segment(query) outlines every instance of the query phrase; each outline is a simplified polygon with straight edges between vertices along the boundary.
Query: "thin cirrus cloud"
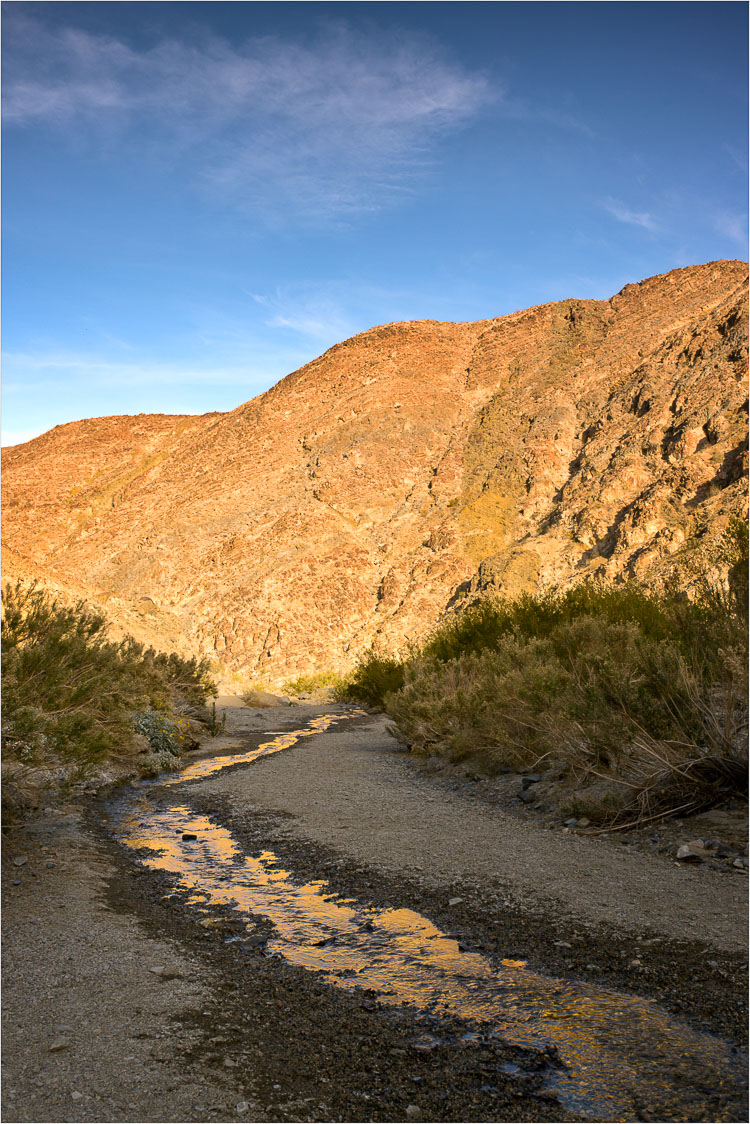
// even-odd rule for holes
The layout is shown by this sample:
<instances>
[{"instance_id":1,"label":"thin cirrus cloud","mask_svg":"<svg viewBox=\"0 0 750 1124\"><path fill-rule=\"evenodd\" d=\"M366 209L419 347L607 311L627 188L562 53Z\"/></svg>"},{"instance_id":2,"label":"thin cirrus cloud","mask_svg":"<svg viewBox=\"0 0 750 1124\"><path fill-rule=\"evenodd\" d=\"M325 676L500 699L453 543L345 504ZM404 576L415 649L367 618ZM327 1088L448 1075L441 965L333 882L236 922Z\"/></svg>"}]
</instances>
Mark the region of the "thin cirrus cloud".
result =
<instances>
[{"instance_id":1,"label":"thin cirrus cloud","mask_svg":"<svg viewBox=\"0 0 750 1124\"><path fill-rule=\"evenodd\" d=\"M85 353L42 353L6 352L3 359L6 372L3 387L4 394L10 396L17 392L27 393L30 389L41 391L52 389L63 379L66 386L82 385L88 388L95 386L121 387L146 386L204 386L208 384L241 387L268 381L269 371L240 363L218 365L192 366L175 362L142 361L116 362Z\"/></svg>"},{"instance_id":2,"label":"thin cirrus cloud","mask_svg":"<svg viewBox=\"0 0 750 1124\"><path fill-rule=\"evenodd\" d=\"M6 127L49 126L83 132L128 134L144 147L156 138L189 158L199 153L202 182L242 203L279 210L286 202L302 213L335 215L378 209L408 189L430 161L440 138L503 96L487 79L443 58L421 38L367 38L342 25L331 26L311 45L275 37L251 38L238 45L213 37L198 45L172 38L140 51L117 39L70 28L50 29L24 15L7 18L3 110Z\"/></svg>"},{"instance_id":3,"label":"thin cirrus cloud","mask_svg":"<svg viewBox=\"0 0 750 1124\"><path fill-rule=\"evenodd\" d=\"M748 215L722 211L715 215L713 223L715 230L720 234L732 241L746 250L748 239Z\"/></svg>"},{"instance_id":4,"label":"thin cirrus cloud","mask_svg":"<svg viewBox=\"0 0 750 1124\"><path fill-rule=\"evenodd\" d=\"M286 329L314 343L326 346L344 339L357 331L356 323L345 310L341 302L324 296L312 296L298 290L292 293L278 290L273 295L251 294L253 301L263 309L266 316L265 325L272 328Z\"/></svg>"},{"instance_id":5,"label":"thin cirrus cloud","mask_svg":"<svg viewBox=\"0 0 750 1124\"><path fill-rule=\"evenodd\" d=\"M605 210L620 222L654 232L659 229L659 225L650 213L635 211L615 199L607 198L602 205Z\"/></svg>"}]
</instances>

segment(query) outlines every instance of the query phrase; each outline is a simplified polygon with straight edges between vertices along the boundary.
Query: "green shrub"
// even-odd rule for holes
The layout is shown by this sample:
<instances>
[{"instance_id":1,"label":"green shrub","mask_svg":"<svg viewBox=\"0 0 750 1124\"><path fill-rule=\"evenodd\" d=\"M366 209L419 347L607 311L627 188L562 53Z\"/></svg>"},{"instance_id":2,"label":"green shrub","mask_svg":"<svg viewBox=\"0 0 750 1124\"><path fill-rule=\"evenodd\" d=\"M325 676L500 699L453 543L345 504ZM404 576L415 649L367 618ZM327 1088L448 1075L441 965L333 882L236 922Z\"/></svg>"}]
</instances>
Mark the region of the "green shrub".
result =
<instances>
[{"instance_id":1,"label":"green shrub","mask_svg":"<svg viewBox=\"0 0 750 1124\"><path fill-rule=\"evenodd\" d=\"M385 706L403 738L415 751L442 754L456 761L470 756L491 773L501 768L534 769L550 764L591 794L579 797L610 820L647 819L671 809L706 808L726 794L747 792L747 601L747 521L731 521L717 553L727 581L693 583L695 596L688 600L676 585L654 592L632 582L612 587L592 583L569 590L526 594L512 600L485 600L440 623L418 651L402 662L367 655L353 675L360 686L359 697Z\"/></svg>"},{"instance_id":2,"label":"green shrub","mask_svg":"<svg viewBox=\"0 0 750 1124\"><path fill-rule=\"evenodd\" d=\"M136 714L133 719L133 725L137 732L143 734L148 740L154 752L160 753L179 758L181 751L191 740L186 720L179 716L173 718L164 713L148 708L145 712Z\"/></svg>"},{"instance_id":3,"label":"green shrub","mask_svg":"<svg viewBox=\"0 0 750 1124\"><path fill-rule=\"evenodd\" d=\"M337 697L362 702L370 706L383 706L388 695L401 689L404 684L404 665L397 658L381 657L370 650L363 654L354 670L341 684L337 691Z\"/></svg>"},{"instance_id":4,"label":"green shrub","mask_svg":"<svg viewBox=\"0 0 750 1124\"><path fill-rule=\"evenodd\" d=\"M38 587L18 582L3 589L3 643L2 652L4 769L19 792L32 775L56 784L87 774L107 760L136 762L140 749L136 732L145 733L155 753L169 756L189 739L185 719L172 713L176 709L202 704L207 694L215 693L206 662L159 653L128 638L118 641L108 639L106 618L87 609L83 601L71 606L61 604Z\"/></svg>"},{"instance_id":5,"label":"green shrub","mask_svg":"<svg viewBox=\"0 0 750 1124\"><path fill-rule=\"evenodd\" d=\"M635 623L645 637L656 640L675 637L678 621L683 646L692 644L705 622L706 613L702 607L674 596L660 599L633 581L613 587L594 582L562 591L552 589L534 594L526 593L514 599L486 599L441 622L427 639L421 650L422 657L449 660L470 651L476 652L495 647L502 637L512 635L520 638L541 639L552 635L562 626L586 615L615 624Z\"/></svg>"},{"instance_id":6,"label":"green shrub","mask_svg":"<svg viewBox=\"0 0 750 1124\"><path fill-rule=\"evenodd\" d=\"M295 695L313 693L330 687L336 692L340 690L344 681L340 676L328 670L301 675L283 684L282 690L286 693Z\"/></svg>"}]
</instances>

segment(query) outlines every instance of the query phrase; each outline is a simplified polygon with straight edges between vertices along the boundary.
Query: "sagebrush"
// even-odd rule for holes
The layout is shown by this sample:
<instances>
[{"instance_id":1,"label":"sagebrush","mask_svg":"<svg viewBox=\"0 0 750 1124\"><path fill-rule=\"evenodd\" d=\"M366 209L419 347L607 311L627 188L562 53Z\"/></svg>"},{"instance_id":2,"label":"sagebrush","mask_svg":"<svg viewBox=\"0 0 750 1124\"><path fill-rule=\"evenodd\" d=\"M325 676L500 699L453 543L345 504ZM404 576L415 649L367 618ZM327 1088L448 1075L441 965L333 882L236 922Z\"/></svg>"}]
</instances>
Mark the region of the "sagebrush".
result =
<instances>
[{"instance_id":1,"label":"sagebrush","mask_svg":"<svg viewBox=\"0 0 750 1124\"><path fill-rule=\"evenodd\" d=\"M612 587L593 583L563 591L551 590L516 598L484 600L441 622L422 644L402 660L366 653L347 683L348 696L385 707L405 741L417 752L472 759L485 771L555 769L575 788L588 791L592 815L603 822L643 821L674 809L699 810L728 794L747 793L748 676L747 521L732 519L716 554L726 579L693 581L694 596L688 600L676 582L651 591L632 581Z\"/></svg>"},{"instance_id":2,"label":"sagebrush","mask_svg":"<svg viewBox=\"0 0 750 1124\"><path fill-rule=\"evenodd\" d=\"M3 620L2 641L4 775L8 786L5 798L21 800L24 790L42 782L59 786L86 775L106 761L136 762L144 747L137 734L146 736L152 756L175 760L188 739L186 718L178 712L201 706L208 695L216 693L207 662L154 651L130 638L111 640L105 618L82 603L64 605L34 584L6 584L2 596Z\"/></svg>"}]
</instances>

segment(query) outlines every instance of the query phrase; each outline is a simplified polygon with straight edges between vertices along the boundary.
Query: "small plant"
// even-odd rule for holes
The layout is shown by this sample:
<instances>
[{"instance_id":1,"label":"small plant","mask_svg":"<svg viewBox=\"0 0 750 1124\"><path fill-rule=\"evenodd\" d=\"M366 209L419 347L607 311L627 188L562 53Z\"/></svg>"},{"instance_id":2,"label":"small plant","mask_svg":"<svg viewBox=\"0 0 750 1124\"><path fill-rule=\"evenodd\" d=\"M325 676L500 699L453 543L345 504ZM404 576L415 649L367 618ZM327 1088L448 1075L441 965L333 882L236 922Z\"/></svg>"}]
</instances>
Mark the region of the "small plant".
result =
<instances>
[{"instance_id":1,"label":"small plant","mask_svg":"<svg viewBox=\"0 0 750 1124\"><path fill-rule=\"evenodd\" d=\"M185 719L180 717L173 719L163 713L149 708L144 712L135 715L133 721L135 729L146 737L155 752L179 757L181 750L188 740L189 736Z\"/></svg>"},{"instance_id":2,"label":"small plant","mask_svg":"<svg viewBox=\"0 0 750 1124\"><path fill-rule=\"evenodd\" d=\"M220 721L217 717L215 700L211 705L210 717L208 725L210 735L214 737L224 732L226 725L226 711L223 712Z\"/></svg>"}]
</instances>

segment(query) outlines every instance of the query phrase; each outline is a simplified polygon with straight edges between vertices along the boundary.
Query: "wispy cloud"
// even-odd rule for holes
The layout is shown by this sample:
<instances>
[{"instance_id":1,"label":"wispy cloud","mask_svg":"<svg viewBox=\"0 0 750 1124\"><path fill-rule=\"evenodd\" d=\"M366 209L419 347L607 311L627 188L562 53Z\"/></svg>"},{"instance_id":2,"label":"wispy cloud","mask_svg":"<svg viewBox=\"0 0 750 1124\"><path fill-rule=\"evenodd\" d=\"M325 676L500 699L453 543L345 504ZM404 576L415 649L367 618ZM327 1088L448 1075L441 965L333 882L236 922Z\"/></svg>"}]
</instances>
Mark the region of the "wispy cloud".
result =
<instances>
[{"instance_id":1,"label":"wispy cloud","mask_svg":"<svg viewBox=\"0 0 750 1124\"><path fill-rule=\"evenodd\" d=\"M602 203L603 208L620 222L639 227L654 232L659 229L659 225L649 212L638 212L631 209L614 198L607 198Z\"/></svg>"},{"instance_id":2,"label":"wispy cloud","mask_svg":"<svg viewBox=\"0 0 750 1124\"><path fill-rule=\"evenodd\" d=\"M3 392L7 397L17 392L27 393L33 389L42 390L52 384L61 382L72 390L77 386L100 387L206 386L215 385L250 387L258 383L268 385L278 376L247 364L191 366L173 362L161 362L152 360L117 362L84 353L63 352L39 353L8 351L3 354L4 371Z\"/></svg>"},{"instance_id":3,"label":"wispy cloud","mask_svg":"<svg viewBox=\"0 0 750 1124\"><path fill-rule=\"evenodd\" d=\"M251 293L252 299L267 313L266 326L273 328L286 329L306 339L327 346L354 334L360 329L341 301L324 294L307 292L305 287L277 289L270 295Z\"/></svg>"},{"instance_id":4,"label":"wispy cloud","mask_svg":"<svg viewBox=\"0 0 750 1124\"><path fill-rule=\"evenodd\" d=\"M444 58L422 38L362 36L342 25L329 26L316 42L306 43L273 37L254 38L237 45L212 37L197 45L171 38L139 51L117 39L70 28L49 30L36 20L10 11L5 20L4 118L8 127L50 126L100 134L102 129L161 139L173 149L199 154L202 180L241 202L280 212L285 202L307 214L342 215L377 209L404 191L429 161L441 136L469 119L499 95L486 78Z\"/></svg>"},{"instance_id":5,"label":"wispy cloud","mask_svg":"<svg viewBox=\"0 0 750 1124\"><path fill-rule=\"evenodd\" d=\"M721 211L714 216L713 225L716 231L731 241L742 247L745 252L748 247L748 218L747 214L734 213L726 211Z\"/></svg>"},{"instance_id":6,"label":"wispy cloud","mask_svg":"<svg viewBox=\"0 0 750 1124\"><path fill-rule=\"evenodd\" d=\"M503 115L509 118L550 125L555 128L568 132L579 133L589 138L594 138L596 134L587 121L579 115L558 106L552 106L541 101L527 99L509 95L503 99Z\"/></svg>"},{"instance_id":7,"label":"wispy cloud","mask_svg":"<svg viewBox=\"0 0 750 1124\"><path fill-rule=\"evenodd\" d=\"M722 148L728 155L736 170L738 170L745 176L748 171L748 159L746 151L738 149L727 143L723 143Z\"/></svg>"}]
</instances>

